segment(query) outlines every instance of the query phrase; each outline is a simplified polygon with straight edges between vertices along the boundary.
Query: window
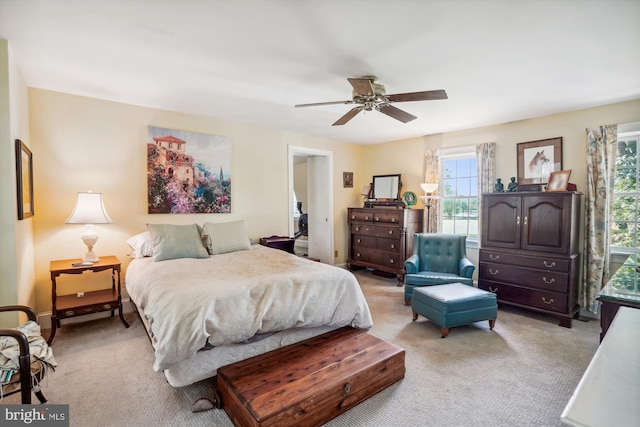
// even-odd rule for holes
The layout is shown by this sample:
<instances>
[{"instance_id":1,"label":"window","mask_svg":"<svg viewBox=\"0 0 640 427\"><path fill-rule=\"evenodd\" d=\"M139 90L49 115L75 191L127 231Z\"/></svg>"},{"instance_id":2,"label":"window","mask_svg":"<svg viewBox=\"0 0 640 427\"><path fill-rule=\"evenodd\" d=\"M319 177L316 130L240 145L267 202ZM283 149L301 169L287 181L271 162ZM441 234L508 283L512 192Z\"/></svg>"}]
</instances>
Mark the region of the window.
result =
<instances>
[{"instance_id":1,"label":"window","mask_svg":"<svg viewBox=\"0 0 640 427\"><path fill-rule=\"evenodd\" d=\"M612 252L621 252L629 255L624 264L619 269L620 274L629 276L629 280L621 281L627 288L618 290L623 291L639 292L640 290L635 270L640 264L640 249L638 249L640 236L639 206L640 200L640 160L638 156L638 150L640 143L640 123L625 125L619 125L618 130L618 137L612 213L611 244Z\"/></svg>"},{"instance_id":2,"label":"window","mask_svg":"<svg viewBox=\"0 0 640 427\"><path fill-rule=\"evenodd\" d=\"M465 235L476 239L478 235L478 197L477 160L474 152L470 152L453 155L440 155L441 168L440 175L441 189L440 187L441 232L445 233Z\"/></svg>"}]
</instances>

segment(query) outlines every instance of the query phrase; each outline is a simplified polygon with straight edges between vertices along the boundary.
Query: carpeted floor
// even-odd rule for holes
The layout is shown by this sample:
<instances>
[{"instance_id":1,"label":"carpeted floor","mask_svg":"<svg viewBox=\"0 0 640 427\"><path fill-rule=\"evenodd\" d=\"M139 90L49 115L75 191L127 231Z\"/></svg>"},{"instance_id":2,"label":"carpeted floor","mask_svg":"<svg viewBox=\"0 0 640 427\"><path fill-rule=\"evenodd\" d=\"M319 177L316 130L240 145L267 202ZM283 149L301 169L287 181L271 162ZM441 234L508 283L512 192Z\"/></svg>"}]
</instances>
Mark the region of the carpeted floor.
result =
<instances>
[{"instance_id":1,"label":"carpeted floor","mask_svg":"<svg viewBox=\"0 0 640 427\"><path fill-rule=\"evenodd\" d=\"M412 323L411 308L403 305L403 289L395 286L395 279L382 279L364 270L355 272L371 308L374 322L371 334L400 346L406 350L406 377L402 380L328 423L331 427L375 426L561 426L560 415L598 346L600 329L597 320L586 322L574 320L572 329L560 327L553 318L505 306L500 307L495 329L490 332L487 321L452 329L446 339L440 339L440 328L421 317ZM59 365L43 388L50 403L69 403L71 426L233 426L224 411L216 409L198 413L191 413L191 403L201 397L212 397L214 381L203 381L191 386L175 389L166 382L163 375L152 370L153 352L140 320L132 312L126 316L132 327L126 330L117 317L63 326L57 333L52 347ZM4 403L18 403L16 395L6 398Z\"/></svg>"}]
</instances>

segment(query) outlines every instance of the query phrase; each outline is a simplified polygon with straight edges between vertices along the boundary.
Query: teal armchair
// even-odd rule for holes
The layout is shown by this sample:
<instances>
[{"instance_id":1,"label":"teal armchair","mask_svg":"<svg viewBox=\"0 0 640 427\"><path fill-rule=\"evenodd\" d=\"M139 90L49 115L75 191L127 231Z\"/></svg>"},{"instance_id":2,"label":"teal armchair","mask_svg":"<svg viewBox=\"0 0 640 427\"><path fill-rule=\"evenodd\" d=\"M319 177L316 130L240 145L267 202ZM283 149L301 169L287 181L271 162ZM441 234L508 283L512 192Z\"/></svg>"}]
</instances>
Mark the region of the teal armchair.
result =
<instances>
[{"instance_id":1,"label":"teal armchair","mask_svg":"<svg viewBox=\"0 0 640 427\"><path fill-rule=\"evenodd\" d=\"M405 297L405 305L410 305L414 288L418 287L454 283L462 283L473 287L472 276L476 268L466 256L466 236L449 234L425 233L416 233L414 238L413 253L405 262L406 273L404 277Z\"/></svg>"}]
</instances>

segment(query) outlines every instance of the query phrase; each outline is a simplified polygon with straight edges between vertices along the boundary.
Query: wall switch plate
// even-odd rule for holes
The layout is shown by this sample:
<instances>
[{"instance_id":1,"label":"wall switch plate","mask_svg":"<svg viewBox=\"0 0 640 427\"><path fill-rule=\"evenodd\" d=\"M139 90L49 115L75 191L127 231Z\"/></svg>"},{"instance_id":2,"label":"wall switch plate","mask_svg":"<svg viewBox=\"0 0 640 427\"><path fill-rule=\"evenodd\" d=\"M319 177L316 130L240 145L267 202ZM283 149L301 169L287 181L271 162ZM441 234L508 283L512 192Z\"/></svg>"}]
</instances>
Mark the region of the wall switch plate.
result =
<instances>
[{"instance_id":1,"label":"wall switch plate","mask_svg":"<svg viewBox=\"0 0 640 427\"><path fill-rule=\"evenodd\" d=\"M78 292L77 295L78 298L80 298L84 297L84 292Z\"/></svg>"}]
</instances>

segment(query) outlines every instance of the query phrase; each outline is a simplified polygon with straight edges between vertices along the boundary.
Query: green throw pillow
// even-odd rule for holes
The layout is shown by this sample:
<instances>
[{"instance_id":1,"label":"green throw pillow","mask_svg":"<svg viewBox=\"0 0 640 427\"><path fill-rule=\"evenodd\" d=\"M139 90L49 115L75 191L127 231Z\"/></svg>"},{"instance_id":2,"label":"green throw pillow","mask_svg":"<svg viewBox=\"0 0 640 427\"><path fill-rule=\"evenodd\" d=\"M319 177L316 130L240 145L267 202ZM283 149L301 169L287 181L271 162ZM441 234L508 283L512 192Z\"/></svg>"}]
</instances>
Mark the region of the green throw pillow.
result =
<instances>
[{"instance_id":1,"label":"green throw pillow","mask_svg":"<svg viewBox=\"0 0 640 427\"><path fill-rule=\"evenodd\" d=\"M159 261L182 258L208 258L208 254L207 249L203 246L200 229L197 224L185 225L157 224L148 224L147 227L153 239L153 257L154 261Z\"/></svg>"}]
</instances>

